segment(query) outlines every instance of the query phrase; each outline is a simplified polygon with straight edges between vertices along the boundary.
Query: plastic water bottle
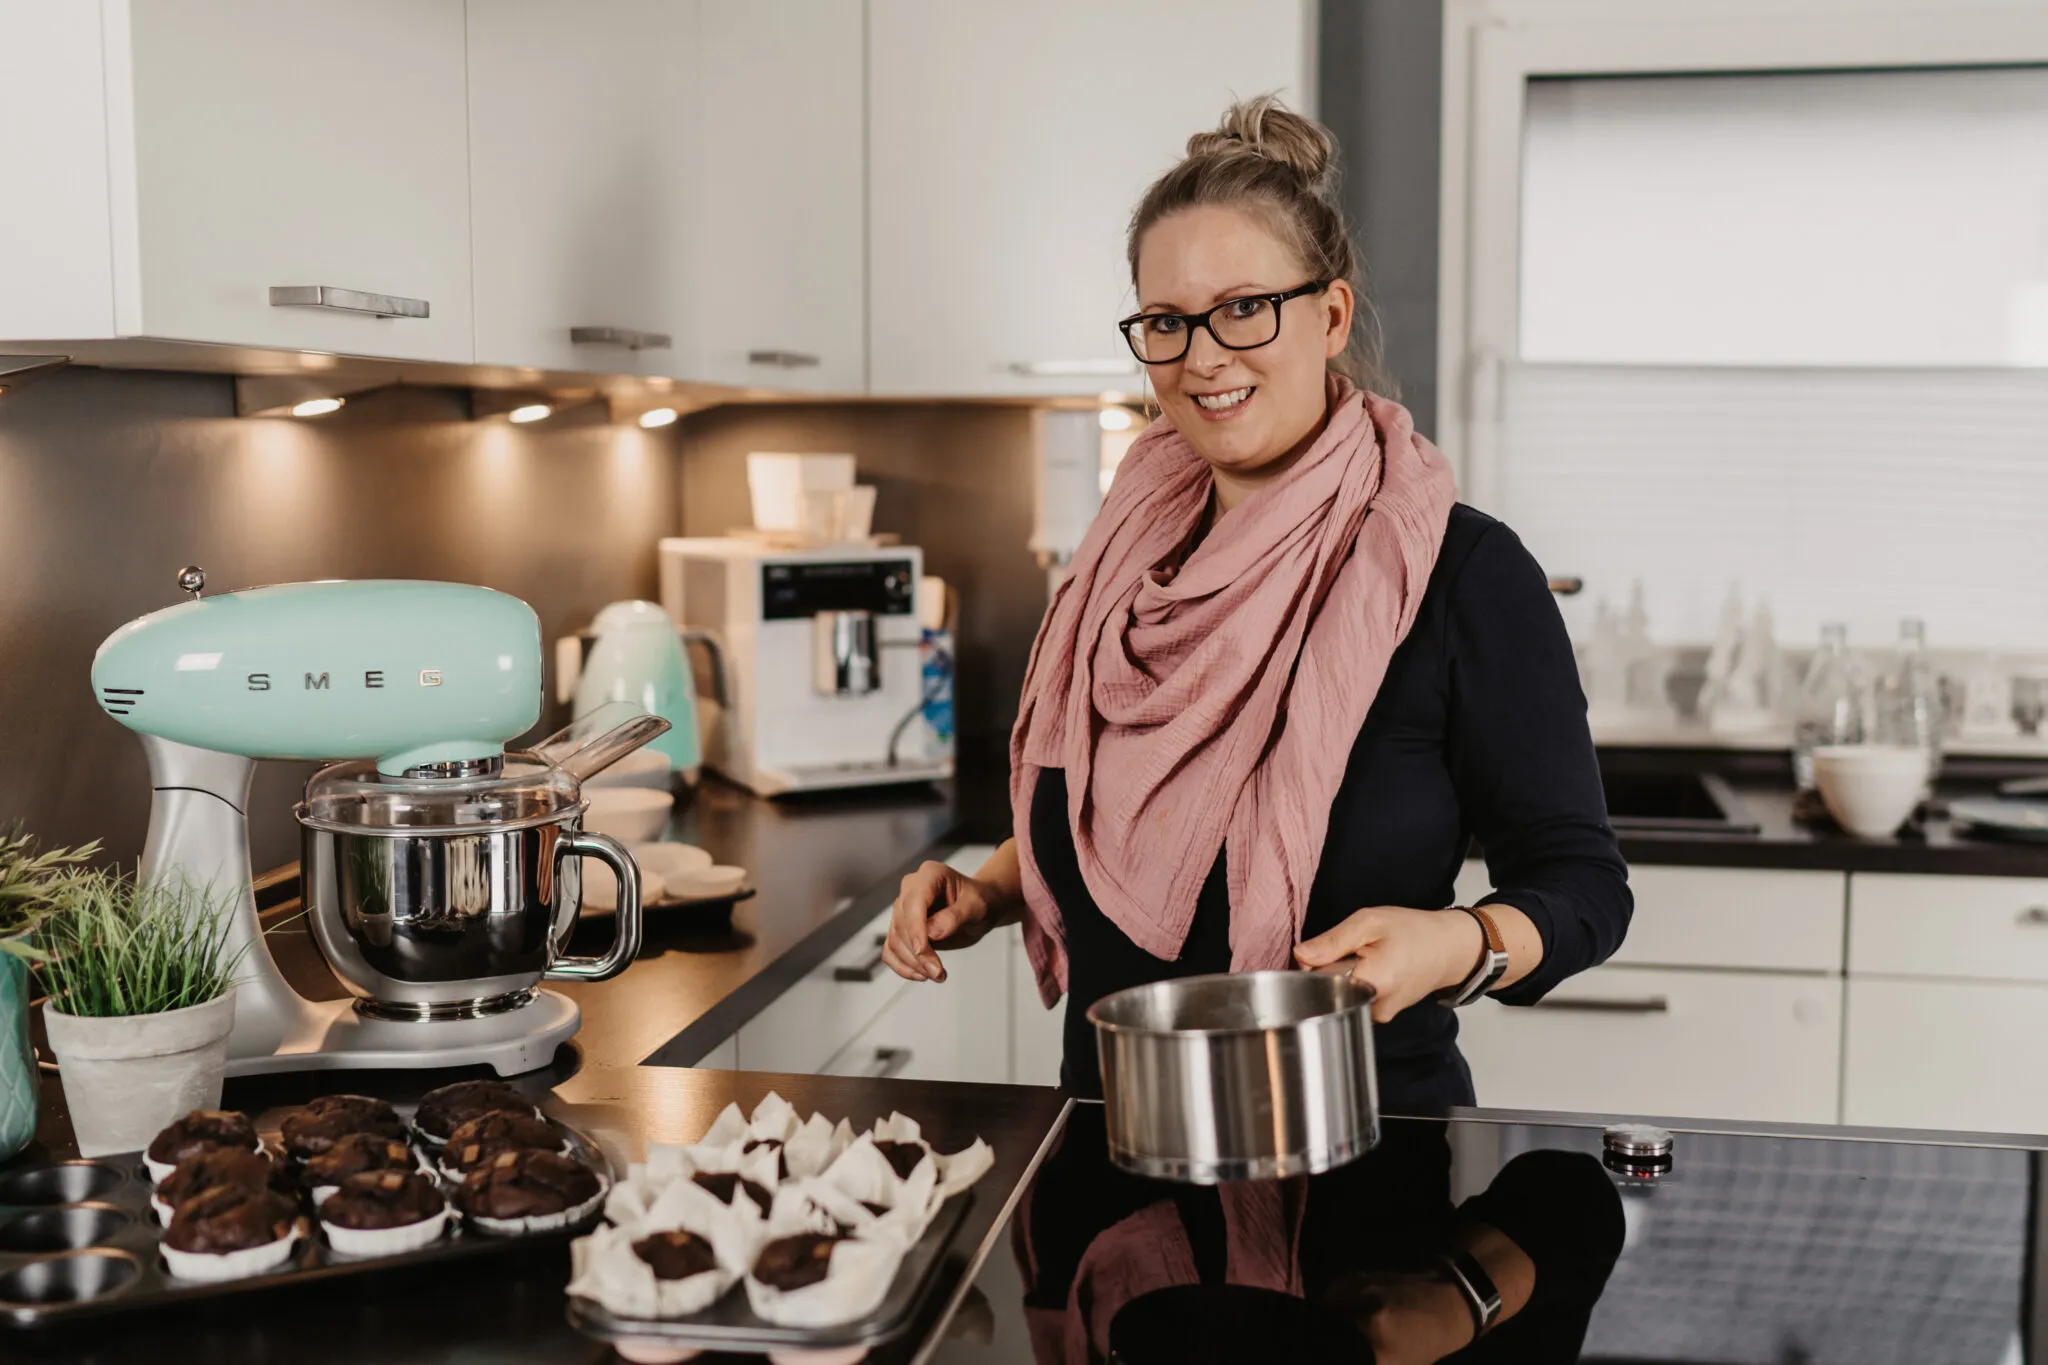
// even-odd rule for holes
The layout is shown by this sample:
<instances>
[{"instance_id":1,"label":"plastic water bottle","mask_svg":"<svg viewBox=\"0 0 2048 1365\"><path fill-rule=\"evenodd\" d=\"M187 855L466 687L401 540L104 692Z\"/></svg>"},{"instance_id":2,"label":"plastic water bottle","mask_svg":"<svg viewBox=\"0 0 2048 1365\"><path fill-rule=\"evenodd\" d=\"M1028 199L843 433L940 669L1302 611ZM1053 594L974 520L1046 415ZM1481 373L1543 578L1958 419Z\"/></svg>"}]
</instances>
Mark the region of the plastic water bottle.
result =
<instances>
[{"instance_id":1,"label":"plastic water bottle","mask_svg":"<svg viewBox=\"0 0 2048 1365\"><path fill-rule=\"evenodd\" d=\"M1801 684L1792 751L1795 780L1800 791L1814 788L1813 750L1819 746L1859 743L1863 737L1860 695L1846 648L1846 626L1837 622L1822 625L1820 647L1811 659Z\"/></svg>"},{"instance_id":2,"label":"plastic water bottle","mask_svg":"<svg viewBox=\"0 0 2048 1365\"><path fill-rule=\"evenodd\" d=\"M953 682L954 676L953 642L949 632L926 629L921 634L921 685L922 693L921 712L932 750L930 757L936 761L952 754L954 742L954 722Z\"/></svg>"}]
</instances>

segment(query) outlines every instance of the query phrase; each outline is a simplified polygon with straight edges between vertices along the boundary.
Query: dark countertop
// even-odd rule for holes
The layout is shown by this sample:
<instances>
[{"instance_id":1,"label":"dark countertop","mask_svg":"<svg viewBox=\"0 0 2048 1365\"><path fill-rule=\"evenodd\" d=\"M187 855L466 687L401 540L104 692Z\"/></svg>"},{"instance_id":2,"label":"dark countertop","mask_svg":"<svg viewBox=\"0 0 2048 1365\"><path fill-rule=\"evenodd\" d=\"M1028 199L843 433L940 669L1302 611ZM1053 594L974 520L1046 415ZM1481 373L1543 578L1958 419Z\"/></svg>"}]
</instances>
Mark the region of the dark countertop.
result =
<instances>
[{"instance_id":1,"label":"dark countertop","mask_svg":"<svg viewBox=\"0 0 2048 1365\"><path fill-rule=\"evenodd\" d=\"M734 906L730 919L656 910L646 915L642 953L627 972L607 983L549 985L580 1003L582 1028L571 1046L601 1065L692 1065L848 940L860 926L890 905L900 876L945 846L956 822L950 793L927 786L766 801L712 779L677 814L667 837L704 847L721 863L745 867L758 894ZM298 916L295 879L282 872L264 879L276 901L263 911L275 957L297 990L315 1000L343 995ZM608 914L581 923L572 939L572 952L596 953L609 941L613 924Z\"/></svg>"},{"instance_id":2,"label":"dark countertop","mask_svg":"<svg viewBox=\"0 0 2048 1365\"><path fill-rule=\"evenodd\" d=\"M294 1365L512 1360L567 1365L616 1359L608 1347L571 1329L563 1314L569 1265L565 1241L437 1267L430 1281L409 1281L403 1272L208 1300L170 1315L144 1312L40 1333L0 1329L0 1358L85 1365L186 1360L217 1363L287 1361ZM958 1150L979 1136L994 1148L995 1166L979 1184L931 1299L909 1335L867 1357L878 1365L909 1361L940 1322L948 1320L1001 1233L1007 1214L1060 1122L1067 1102L1051 1088L777 1075L626 1065L529 1075L520 1084L555 1116L592 1136L620 1170L652 1141L693 1141L729 1101L746 1110L772 1089L803 1111L846 1117L859 1129L897 1109L915 1118L939 1150ZM336 1088L338 1078L303 1075L229 1081L223 1103L258 1116L258 1127L274 1126L278 1110ZM45 1090L37 1141L10 1169L75 1155L60 1087L53 1077ZM391 1072L349 1074L347 1086L407 1103L445 1076ZM700 1362L760 1362L761 1357L704 1355Z\"/></svg>"},{"instance_id":3,"label":"dark countertop","mask_svg":"<svg viewBox=\"0 0 2048 1365\"><path fill-rule=\"evenodd\" d=\"M1966 795L1991 795L2005 778L2039 773L2039 764L1956 760L1945 765L1933 813L1886 839L1866 839L1845 833L1830 822L1811 824L1794 818L1795 793L1786 755L1712 750L1605 749L1601 754L1603 772L1712 772L1724 778L1762 829L1755 835L1622 833L1619 844L1628 863L1931 874L2048 877L2048 844L1990 840L1963 834L1938 811L1941 800Z\"/></svg>"}]
</instances>

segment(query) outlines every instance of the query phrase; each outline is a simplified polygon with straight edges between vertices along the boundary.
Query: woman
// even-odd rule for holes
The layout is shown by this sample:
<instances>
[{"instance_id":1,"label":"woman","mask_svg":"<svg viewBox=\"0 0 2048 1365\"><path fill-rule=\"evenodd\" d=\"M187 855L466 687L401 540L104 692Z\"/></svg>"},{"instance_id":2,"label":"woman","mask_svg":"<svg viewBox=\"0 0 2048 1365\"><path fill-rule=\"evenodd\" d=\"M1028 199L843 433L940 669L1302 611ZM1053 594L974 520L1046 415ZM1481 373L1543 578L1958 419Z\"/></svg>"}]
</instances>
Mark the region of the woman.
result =
<instances>
[{"instance_id":1,"label":"woman","mask_svg":"<svg viewBox=\"0 0 2048 1365\"><path fill-rule=\"evenodd\" d=\"M1106 993L1168 976L1354 962L1352 977L1375 987L1376 1048L1384 1106L1413 1113L1474 1100L1450 1008L1487 994L1525 1005L1616 949L1632 911L1625 870L1609 825L1570 644L1540 569L1506 526L1456 502L1451 469L1372 374L1352 342L1360 273L1334 195L1333 137L1266 97L1236 106L1148 191L1133 216L1127 247L1140 311L1119 325L1148 374L1162 415L1134 445L1039 629L1011 747L1014 834L972 879L933 862L904 879L883 956L900 976L943 982L939 954L1019 918L1046 1004L1067 995L1063 1084L1083 1097L1101 1094L1088 1007ZM1451 907L1453 880L1476 835L1498 888L1473 909Z\"/></svg>"}]
</instances>

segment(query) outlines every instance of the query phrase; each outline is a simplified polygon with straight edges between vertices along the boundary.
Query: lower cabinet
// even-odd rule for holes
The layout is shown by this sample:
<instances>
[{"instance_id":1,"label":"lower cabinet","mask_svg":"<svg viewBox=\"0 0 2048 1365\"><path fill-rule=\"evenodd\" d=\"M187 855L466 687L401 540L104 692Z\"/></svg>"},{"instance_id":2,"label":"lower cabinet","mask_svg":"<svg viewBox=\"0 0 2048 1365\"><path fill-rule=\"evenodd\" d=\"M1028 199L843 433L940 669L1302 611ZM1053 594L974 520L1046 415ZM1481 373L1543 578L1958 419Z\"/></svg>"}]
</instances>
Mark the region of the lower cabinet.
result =
<instances>
[{"instance_id":1,"label":"lower cabinet","mask_svg":"<svg viewBox=\"0 0 2048 1365\"><path fill-rule=\"evenodd\" d=\"M1460 1045L1472 1069L1478 1101L1486 1107L1577 1111L1602 1114L1825 1123L1837 1122L1843 984L1837 976L1604 966L1568 981L1535 1007L1510 1007L1488 1000L1461 1011Z\"/></svg>"},{"instance_id":2,"label":"lower cabinet","mask_svg":"<svg viewBox=\"0 0 2048 1365\"><path fill-rule=\"evenodd\" d=\"M1018 1084L1055 1086L1059 1081L1063 1054L1065 1009L1065 998L1049 1009L1043 1005L1024 944L1021 929L1014 926L1004 931L1009 962L1012 1081Z\"/></svg>"},{"instance_id":3,"label":"lower cabinet","mask_svg":"<svg viewBox=\"0 0 2048 1365\"><path fill-rule=\"evenodd\" d=\"M747 1070L808 1074L822 1071L853 1037L879 1016L911 984L896 976L880 960L880 943L889 925L886 912L859 931L838 952L790 988L739 1029L732 1040L736 1049L735 1066Z\"/></svg>"},{"instance_id":4,"label":"lower cabinet","mask_svg":"<svg viewBox=\"0 0 2048 1365\"><path fill-rule=\"evenodd\" d=\"M2015 982L1858 977L1849 979L1843 1121L1861 1125L2048 1134L2048 1069L2040 1065L2039 1040L2048 1037L2048 986Z\"/></svg>"}]
</instances>

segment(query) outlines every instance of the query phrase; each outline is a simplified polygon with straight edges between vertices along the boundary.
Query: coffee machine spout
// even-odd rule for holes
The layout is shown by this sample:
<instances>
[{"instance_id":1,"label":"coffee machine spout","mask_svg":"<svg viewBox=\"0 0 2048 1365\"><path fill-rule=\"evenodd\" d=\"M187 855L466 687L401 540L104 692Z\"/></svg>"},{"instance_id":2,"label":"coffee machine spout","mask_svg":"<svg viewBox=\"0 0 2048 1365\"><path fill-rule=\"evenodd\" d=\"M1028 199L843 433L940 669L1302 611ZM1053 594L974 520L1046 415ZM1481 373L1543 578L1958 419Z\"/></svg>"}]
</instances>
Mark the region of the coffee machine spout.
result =
<instances>
[{"instance_id":1,"label":"coffee machine spout","mask_svg":"<svg viewBox=\"0 0 2048 1365\"><path fill-rule=\"evenodd\" d=\"M246 814L254 768L252 758L191 746L143 732L140 737L148 760L153 791L150 818L138 874L144 883L175 882L209 890L228 921L226 954L237 963L235 1018L229 1046L229 1061L274 1055L322 1027L314 1008L287 983L264 943L254 900Z\"/></svg>"}]
</instances>

